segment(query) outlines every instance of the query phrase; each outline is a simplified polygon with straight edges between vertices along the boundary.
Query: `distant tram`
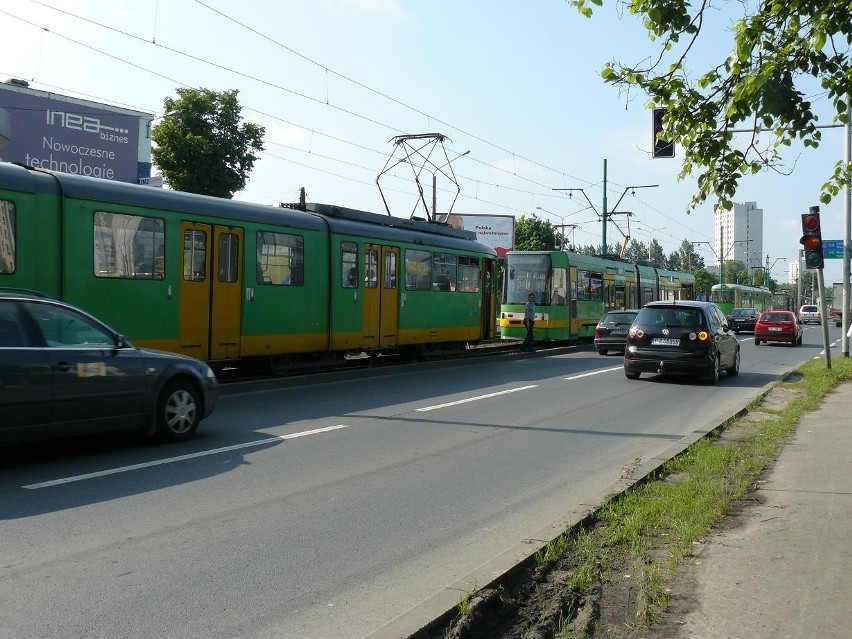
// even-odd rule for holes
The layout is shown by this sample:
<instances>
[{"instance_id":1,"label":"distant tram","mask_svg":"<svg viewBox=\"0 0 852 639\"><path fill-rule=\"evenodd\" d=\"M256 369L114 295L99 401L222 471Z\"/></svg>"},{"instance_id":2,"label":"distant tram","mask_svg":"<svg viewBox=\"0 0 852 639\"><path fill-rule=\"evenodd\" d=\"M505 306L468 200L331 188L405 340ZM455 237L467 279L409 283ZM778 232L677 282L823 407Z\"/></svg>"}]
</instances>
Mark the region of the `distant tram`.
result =
<instances>
[{"instance_id":1,"label":"distant tram","mask_svg":"<svg viewBox=\"0 0 852 639\"><path fill-rule=\"evenodd\" d=\"M661 269L642 263L636 264L623 260L584 255L562 251L510 251L506 259L506 274L498 323L502 339L522 339L526 333L523 325L524 305L531 292L536 299L535 341L569 341L593 338L596 325L607 310L639 308L652 300L694 299L694 278L692 274Z\"/></svg>"},{"instance_id":2,"label":"distant tram","mask_svg":"<svg viewBox=\"0 0 852 639\"><path fill-rule=\"evenodd\" d=\"M737 284L724 283L712 285L710 301L714 302L727 316L735 308L755 308L761 311L770 310L772 306L772 292L766 287L756 287Z\"/></svg>"}]
</instances>

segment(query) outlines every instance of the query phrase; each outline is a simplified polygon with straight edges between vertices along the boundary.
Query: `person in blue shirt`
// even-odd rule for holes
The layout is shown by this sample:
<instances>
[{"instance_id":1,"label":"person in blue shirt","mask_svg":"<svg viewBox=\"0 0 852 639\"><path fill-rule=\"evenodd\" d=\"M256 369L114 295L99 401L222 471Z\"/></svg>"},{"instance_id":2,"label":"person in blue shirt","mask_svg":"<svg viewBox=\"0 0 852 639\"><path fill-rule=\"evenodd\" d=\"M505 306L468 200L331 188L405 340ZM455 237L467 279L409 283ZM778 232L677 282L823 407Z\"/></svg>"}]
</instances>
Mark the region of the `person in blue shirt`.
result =
<instances>
[{"instance_id":1,"label":"person in blue shirt","mask_svg":"<svg viewBox=\"0 0 852 639\"><path fill-rule=\"evenodd\" d=\"M524 306L524 325L526 329L526 334L521 347L521 352L534 352L533 343L534 345L534 331L535 309L535 296L533 292L528 295L528 300Z\"/></svg>"}]
</instances>

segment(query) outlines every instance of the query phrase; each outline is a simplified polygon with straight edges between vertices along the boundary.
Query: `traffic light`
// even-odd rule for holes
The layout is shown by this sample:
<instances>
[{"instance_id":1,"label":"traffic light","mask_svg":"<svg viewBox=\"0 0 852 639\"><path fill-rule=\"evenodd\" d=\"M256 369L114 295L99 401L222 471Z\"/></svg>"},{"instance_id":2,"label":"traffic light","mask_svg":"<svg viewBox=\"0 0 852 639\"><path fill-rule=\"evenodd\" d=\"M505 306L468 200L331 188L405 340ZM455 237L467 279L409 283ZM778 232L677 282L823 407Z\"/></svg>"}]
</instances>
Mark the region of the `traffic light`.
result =
<instances>
[{"instance_id":1,"label":"traffic light","mask_svg":"<svg viewBox=\"0 0 852 639\"><path fill-rule=\"evenodd\" d=\"M674 157L674 142L666 139L662 139L663 127L663 118L667 112L667 108L653 108L653 135L652 139L653 145L653 158L670 158Z\"/></svg>"},{"instance_id":2,"label":"traffic light","mask_svg":"<svg viewBox=\"0 0 852 639\"><path fill-rule=\"evenodd\" d=\"M804 248L804 264L807 269L822 269L824 265L823 242L822 244L819 210L819 206L811 206L807 214L802 214L801 218L802 222L802 235L800 242Z\"/></svg>"}]
</instances>

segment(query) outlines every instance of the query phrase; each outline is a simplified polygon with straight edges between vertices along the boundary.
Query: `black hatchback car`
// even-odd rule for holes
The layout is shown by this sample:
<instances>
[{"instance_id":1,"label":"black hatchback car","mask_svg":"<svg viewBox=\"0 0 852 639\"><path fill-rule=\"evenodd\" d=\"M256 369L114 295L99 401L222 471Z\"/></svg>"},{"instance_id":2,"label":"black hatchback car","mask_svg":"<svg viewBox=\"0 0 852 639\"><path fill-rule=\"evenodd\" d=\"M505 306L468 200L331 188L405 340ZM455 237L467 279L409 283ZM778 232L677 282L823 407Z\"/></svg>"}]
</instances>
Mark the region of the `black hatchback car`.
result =
<instances>
[{"instance_id":1,"label":"black hatchback car","mask_svg":"<svg viewBox=\"0 0 852 639\"><path fill-rule=\"evenodd\" d=\"M641 373L671 374L696 376L712 383L718 382L722 369L732 376L738 374L740 363L740 344L721 311L714 303L694 301L650 302L640 310L628 333L624 361L624 373L630 379L638 379Z\"/></svg>"},{"instance_id":2,"label":"black hatchback car","mask_svg":"<svg viewBox=\"0 0 852 639\"><path fill-rule=\"evenodd\" d=\"M736 334L742 331L749 331L753 332L758 319L760 315L760 311L756 308L733 308L727 318L729 326Z\"/></svg>"},{"instance_id":3,"label":"black hatchback car","mask_svg":"<svg viewBox=\"0 0 852 639\"><path fill-rule=\"evenodd\" d=\"M635 310L611 310L606 313L597 324L594 335L594 345L598 353L606 356L609 350L623 351L625 348L628 330L639 311Z\"/></svg>"},{"instance_id":4,"label":"black hatchback car","mask_svg":"<svg viewBox=\"0 0 852 639\"><path fill-rule=\"evenodd\" d=\"M0 289L0 443L6 444L116 430L136 429L165 441L183 441L193 435L202 419L212 413L217 397L217 381L214 373L206 363L186 356L133 347L126 339L93 317L70 305L29 292Z\"/></svg>"}]
</instances>

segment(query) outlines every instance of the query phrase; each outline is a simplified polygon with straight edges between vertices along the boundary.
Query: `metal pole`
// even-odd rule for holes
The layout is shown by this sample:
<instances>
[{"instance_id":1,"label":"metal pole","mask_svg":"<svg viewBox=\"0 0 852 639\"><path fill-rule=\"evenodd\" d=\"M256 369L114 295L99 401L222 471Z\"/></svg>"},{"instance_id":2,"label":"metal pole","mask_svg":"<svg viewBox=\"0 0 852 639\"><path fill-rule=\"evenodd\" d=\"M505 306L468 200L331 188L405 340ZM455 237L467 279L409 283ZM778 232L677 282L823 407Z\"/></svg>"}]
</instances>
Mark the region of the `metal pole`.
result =
<instances>
[{"instance_id":1,"label":"metal pole","mask_svg":"<svg viewBox=\"0 0 852 639\"><path fill-rule=\"evenodd\" d=\"M602 210L602 238L601 255L604 256L607 252L607 220L608 216L607 207L607 161L606 157L603 161L603 187Z\"/></svg>"},{"instance_id":2,"label":"metal pole","mask_svg":"<svg viewBox=\"0 0 852 639\"><path fill-rule=\"evenodd\" d=\"M824 278L823 269L819 268L817 271L818 291L820 297L819 300L819 306L822 311L822 320L821 324L823 341L823 346L825 354L826 368L831 370L831 360L828 336L828 318L825 314L824 309L825 305L824 303L825 299Z\"/></svg>"},{"instance_id":3,"label":"metal pole","mask_svg":"<svg viewBox=\"0 0 852 639\"><path fill-rule=\"evenodd\" d=\"M723 228L721 216L720 217L720 226L719 224L720 241L719 272L719 279L720 289L724 283L723 273L724 263L725 250L724 252L724 245Z\"/></svg>"},{"instance_id":4,"label":"metal pole","mask_svg":"<svg viewBox=\"0 0 852 639\"><path fill-rule=\"evenodd\" d=\"M849 357L849 339L846 334L850 324L850 290L852 290L850 283L850 260L852 248L852 196L848 184L845 190L845 210L844 233L843 263L842 280L843 284L842 325L841 350L843 357ZM847 94L847 120L845 128L845 160L848 166L852 161L852 125L850 121L852 114L852 94Z\"/></svg>"}]
</instances>

